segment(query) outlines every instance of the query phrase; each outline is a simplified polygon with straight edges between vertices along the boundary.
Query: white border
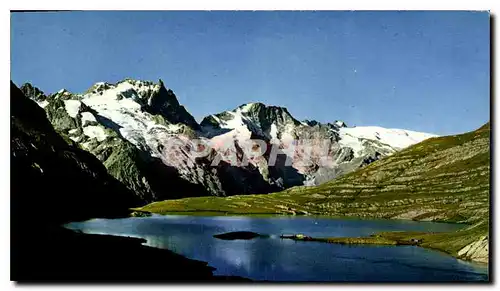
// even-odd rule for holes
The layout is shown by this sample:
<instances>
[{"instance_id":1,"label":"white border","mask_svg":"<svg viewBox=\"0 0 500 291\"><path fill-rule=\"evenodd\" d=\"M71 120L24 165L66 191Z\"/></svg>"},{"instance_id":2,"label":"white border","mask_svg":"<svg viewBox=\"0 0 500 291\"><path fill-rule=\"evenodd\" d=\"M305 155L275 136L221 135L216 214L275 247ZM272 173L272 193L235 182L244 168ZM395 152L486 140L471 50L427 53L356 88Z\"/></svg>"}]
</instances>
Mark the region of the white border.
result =
<instances>
[{"instance_id":1,"label":"white border","mask_svg":"<svg viewBox=\"0 0 500 291\"><path fill-rule=\"evenodd\" d=\"M242 1L214 0L207 1L197 0L169 1L165 3L158 1L141 1L131 0L109 1L90 0L84 1L29 1L23 0L10 3L10 9L19 10L29 9L34 10L72 9L91 10L488 10L492 8L494 1L486 0L462 1L448 1L444 2L432 0L408 1L398 1L382 0L372 1L368 0L364 1L355 0L347 1L332 1L318 0L296 1L282 1L264 0Z\"/></svg>"},{"instance_id":2,"label":"white border","mask_svg":"<svg viewBox=\"0 0 500 291\"><path fill-rule=\"evenodd\" d=\"M1 70L2 102L0 116L2 120L0 127L2 138L0 142L2 159L0 164L1 194L3 200L0 204L2 208L0 221L1 229L4 233L1 237L2 255L0 259L1 269L1 291L16 287L10 280L10 246L9 235L10 199L9 178L10 156L10 126L9 101L9 86L7 81L10 77L10 10L479 10L483 11L488 10L498 17L498 6L500 1L488 0L458 1L442 1L430 0L408 1L371 0L327 1L311 0L291 1L254 0L248 1L210 0L211 1L195 0L170 1L166 2L145 0L137 1L124 0L110 1L95 0L73 1L52 0L36 1L18 0L14 1L2 1L0 5L5 6L1 13L1 22L2 55L5 61ZM416 290L422 287L427 288L442 288L446 289L459 288L477 288L481 286L465 285L403 285L377 285L369 287L380 289L397 289ZM258 285L258 288L326 288L355 289L361 290L367 287L363 285ZM71 288L80 288L88 290L103 290L107 288L123 289L164 288L189 288L180 286L137 286L106 286L71 286ZM255 287L250 285L240 286L229 285L225 286L203 286L207 288L232 288L245 289ZM22 286L27 289L36 288L66 288L70 286ZM489 275L498 280L498 265L494 273ZM498 235L498 222L494 227L494 233ZM498 84L499 76L495 74L494 84ZM498 112L499 102L495 102L495 112ZM494 210L499 210L497 197ZM493 181L497 182L498 172L497 170ZM498 29L493 36L498 40ZM493 135L498 136L497 125ZM493 150L497 153L498 148L496 144ZM493 164L497 165L498 154ZM495 57L495 67L499 66ZM491 260L497 262L496 255ZM499 249L495 249L495 255ZM496 120L491 122L496 124Z\"/></svg>"}]
</instances>

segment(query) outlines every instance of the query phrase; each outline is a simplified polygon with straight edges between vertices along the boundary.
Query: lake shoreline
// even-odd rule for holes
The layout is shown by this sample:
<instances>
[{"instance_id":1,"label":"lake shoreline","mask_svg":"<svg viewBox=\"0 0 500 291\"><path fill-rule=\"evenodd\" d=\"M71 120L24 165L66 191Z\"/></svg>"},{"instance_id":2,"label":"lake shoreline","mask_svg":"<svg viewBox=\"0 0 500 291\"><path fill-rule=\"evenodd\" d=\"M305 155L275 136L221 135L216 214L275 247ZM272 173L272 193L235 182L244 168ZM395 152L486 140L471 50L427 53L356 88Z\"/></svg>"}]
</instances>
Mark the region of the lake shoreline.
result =
<instances>
[{"instance_id":1,"label":"lake shoreline","mask_svg":"<svg viewBox=\"0 0 500 291\"><path fill-rule=\"evenodd\" d=\"M338 216L319 214L306 214L308 215L300 214L274 213L261 212L249 213L232 212L213 210L208 211L204 210L194 211L195 210L179 211L156 212L144 210L140 207L130 209L134 212L140 212L144 213L143 217L154 215L165 216L169 215L192 216L237 217L246 217L279 218L283 217L306 218L314 218L333 219L346 220L377 221L410 221L415 222L447 224L458 225L463 225L464 227L471 226L471 224L463 222L439 221L416 220L401 218L388 218L345 216ZM135 217L142 217L140 216L132 216Z\"/></svg>"},{"instance_id":2,"label":"lake shoreline","mask_svg":"<svg viewBox=\"0 0 500 291\"><path fill-rule=\"evenodd\" d=\"M279 238L286 239L290 239L296 241L305 241L329 243L333 244L352 245L367 245L390 246L414 246L421 247L437 251L454 257L461 260L462 259L442 249L422 246L422 240L418 238L411 238L411 232L400 232L396 231L391 233L396 235L396 237L387 235L388 232L377 233L367 237L324 237L320 238L297 235L283 235ZM469 260L463 260L466 261L471 261L480 264L488 265L488 262Z\"/></svg>"},{"instance_id":3,"label":"lake shoreline","mask_svg":"<svg viewBox=\"0 0 500 291\"><path fill-rule=\"evenodd\" d=\"M439 223L457 225L463 225L464 229L472 226L471 224L442 221L417 221L409 219L371 218L363 217L341 216L315 215L302 215L282 214L260 213L233 213L221 210L179 211L171 211L159 213L144 210L141 208L132 208L133 211L158 215L164 216L167 215L203 216L226 217L234 216L239 217L266 217L270 218L289 217L302 217L306 218L315 217L327 219L358 220L403 221L426 222ZM383 235L386 240L378 240L367 237L362 238L356 237L351 237L341 238L344 240L338 240L340 238L315 238L321 240L329 240L333 243L337 239L337 243L354 244L351 242L357 240L361 242L366 241L365 243L358 243L360 244L383 245L399 245L404 245L401 241L403 237L407 237L416 234L411 232L395 232L391 234L385 233L374 235ZM456 253L451 251L445 247L441 247L431 246L426 242L417 246L441 252L464 261L468 261L480 264L484 264L488 265L489 261L471 259L461 256ZM423 232L418 234L419 237L424 236L428 239L434 235L440 235L440 236L453 233L441 233ZM399 238L394 239L394 235ZM351 243L347 243L350 239Z\"/></svg>"}]
</instances>

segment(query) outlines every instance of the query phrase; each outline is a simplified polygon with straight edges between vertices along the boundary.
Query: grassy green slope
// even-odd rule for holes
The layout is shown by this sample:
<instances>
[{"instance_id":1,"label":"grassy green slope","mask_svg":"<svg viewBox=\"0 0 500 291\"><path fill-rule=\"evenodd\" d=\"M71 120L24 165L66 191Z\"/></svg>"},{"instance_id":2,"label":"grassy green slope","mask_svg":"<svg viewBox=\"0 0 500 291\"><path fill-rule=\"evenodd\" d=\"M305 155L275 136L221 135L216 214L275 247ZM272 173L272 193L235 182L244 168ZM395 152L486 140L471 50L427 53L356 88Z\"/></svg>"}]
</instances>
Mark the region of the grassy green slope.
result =
<instances>
[{"instance_id":1,"label":"grassy green slope","mask_svg":"<svg viewBox=\"0 0 500 291\"><path fill-rule=\"evenodd\" d=\"M246 195L227 197L202 197L163 201L150 204L140 209L146 211L163 214L174 212L196 212L230 214L306 214L371 218L383 218L474 223L482 220L488 216L489 208L490 127L488 123L478 130L460 135L431 138L338 179L315 187L295 187L281 192L264 195Z\"/></svg>"}]
</instances>

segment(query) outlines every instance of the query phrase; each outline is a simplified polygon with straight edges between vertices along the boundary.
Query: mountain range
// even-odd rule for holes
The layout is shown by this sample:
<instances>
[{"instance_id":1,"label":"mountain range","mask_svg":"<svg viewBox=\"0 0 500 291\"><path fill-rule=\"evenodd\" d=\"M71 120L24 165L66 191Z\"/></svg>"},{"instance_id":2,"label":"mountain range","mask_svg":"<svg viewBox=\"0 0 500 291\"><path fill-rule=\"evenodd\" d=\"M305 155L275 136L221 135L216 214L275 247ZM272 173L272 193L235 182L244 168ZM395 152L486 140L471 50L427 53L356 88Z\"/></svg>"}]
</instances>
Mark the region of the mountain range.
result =
<instances>
[{"instance_id":1,"label":"mountain range","mask_svg":"<svg viewBox=\"0 0 500 291\"><path fill-rule=\"evenodd\" d=\"M198 196L228 196L238 194L261 194L274 192L301 185L312 186L321 184L365 166L375 161L435 135L407 130L367 126L349 127L342 121L335 120L331 123L322 123L312 120L298 121L286 108L258 103L244 104L232 110L206 116L200 123L180 104L172 90L167 88L162 81L154 82L126 79L115 84L100 82L93 85L85 93L73 93L64 89L48 95L27 82L20 90L44 109L51 124L67 143L92 154L104 165L110 175L119 181L143 203L178 198ZM307 164L302 162L300 149L317 140L326 142L323 146L313 145ZM269 165L273 155L272 147L277 147L281 154L276 155L274 166ZM203 156L198 155L196 150L201 144L208 145ZM262 141L257 156L255 140ZM325 155L330 159L326 165L320 161ZM295 150L286 151L292 144ZM248 161L243 157L252 157ZM291 166L286 165L291 159Z\"/></svg>"}]
</instances>

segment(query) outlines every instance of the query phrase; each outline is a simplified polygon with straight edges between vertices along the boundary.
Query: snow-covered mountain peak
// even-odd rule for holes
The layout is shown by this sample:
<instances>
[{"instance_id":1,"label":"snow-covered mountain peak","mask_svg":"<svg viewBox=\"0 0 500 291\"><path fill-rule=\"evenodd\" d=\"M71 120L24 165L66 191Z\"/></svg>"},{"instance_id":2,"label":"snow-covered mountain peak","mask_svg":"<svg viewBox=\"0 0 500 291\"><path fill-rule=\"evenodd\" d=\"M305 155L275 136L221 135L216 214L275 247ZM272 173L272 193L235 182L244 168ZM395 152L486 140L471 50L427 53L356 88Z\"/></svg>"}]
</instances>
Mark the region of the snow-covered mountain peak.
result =
<instances>
[{"instance_id":1,"label":"snow-covered mountain peak","mask_svg":"<svg viewBox=\"0 0 500 291\"><path fill-rule=\"evenodd\" d=\"M57 93L53 94L54 99L55 98L67 99L73 94L66 89L64 88L62 89L60 89Z\"/></svg>"},{"instance_id":2,"label":"snow-covered mountain peak","mask_svg":"<svg viewBox=\"0 0 500 291\"><path fill-rule=\"evenodd\" d=\"M178 101L173 91L165 87L161 78L158 83L148 81L129 79L125 79L114 84L103 82L99 82L95 84L82 95L82 99L93 99L93 105L101 104L101 106L109 106L113 107L117 110L122 106L124 111L126 109L150 113L150 114L162 116L164 120L173 124L180 123L187 125L193 129L198 130L199 126L195 120Z\"/></svg>"},{"instance_id":3,"label":"snow-covered mountain peak","mask_svg":"<svg viewBox=\"0 0 500 291\"><path fill-rule=\"evenodd\" d=\"M97 83L96 83L92 86L86 91L87 94L90 93L98 94L101 93L106 90L116 87L114 84L112 84L105 82L99 82Z\"/></svg>"},{"instance_id":4,"label":"snow-covered mountain peak","mask_svg":"<svg viewBox=\"0 0 500 291\"><path fill-rule=\"evenodd\" d=\"M152 101L152 97L160 92L161 88L164 87L163 82L160 80L158 84L148 81L143 81L137 80L127 79L118 84L127 84L133 88L141 98L141 99L146 100L148 105L151 105Z\"/></svg>"},{"instance_id":5,"label":"snow-covered mountain peak","mask_svg":"<svg viewBox=\"0 0 500 291\"><path fill-rule=\"evenodd\" d=\"M242 112L247 112L253 109L253 108L262 107L266 105L260 102L249 102L251 103L246 103L239 106L235 110L241 109L239 110Z\"/></svg>"},{"instance_id":6,"label":"snow-covered mountain peak","mask_svg":"<svg viewBox=\"0 0 500 291\"><path fill-rule=\"evenodd\" d=\"M291 115L286 108L277 106L266 105L259 102L242 104L235 109L230 111L226 111L205 117L201 123L205 128L226 129L236 129L242 126L246 127L258 135L268 136L273 124L280 129L291 128L300 125L300 122Z\"/></svg>"},{"instance_id":7,"label":"snow-covered mountain peak","mask_svg":"<svg viewBox=\"0 0 500 291\"><path fill-rule=\"evenodd\" d=\"M299 122L284 107L270 106L260 103L248 103L240 106L235 109L208 116L201 123L204 130L210 133L207 137L217 137L218 143L231 144L236 141L240 145L244 138L263 138L272 144L283 146L300 143L309 140L316 140L331 141L333 150L338 152L339 157L336 163L342 163L354 158L363 159L370 156L370 160L383 156L389 155L401 149L436 135L400 129L389 129L375 126L347 127L346 123L340 120L336 120L331 123L321 123L315 120L306 120ZM305 173L308 169L299 169L300 173Z\"/></svg>"},{"instance_id":8,"label":"snow-covered mountain peak","mask_svg":"<svg viewBox=\"0 0 500 291\"><path fill-rule=\"evenodd\" d=\"M133 98L139 102L143 104L151 105L152 98L156 93L157 95L163 85L162 81L158 84L150 81L146 81L129 79L124 80L120 81L115 84L111 84L106 82L99 82L95 84L87 90L86 95L93 95L91 94L103 95L106 91L106 94L115 94L117 98Z\"/></svg>"},{"instance_id":9,"label":"snow-covered mountain peak","mask_svg":"<svg viewBox=\"0 0 500 291\"><path fill-rule=\"evenodd\" d=\"M346 123L345 122L340 120L336 120L334 123L336 126L340 128L347 127Z\"/></svg>"}]
</instances>

